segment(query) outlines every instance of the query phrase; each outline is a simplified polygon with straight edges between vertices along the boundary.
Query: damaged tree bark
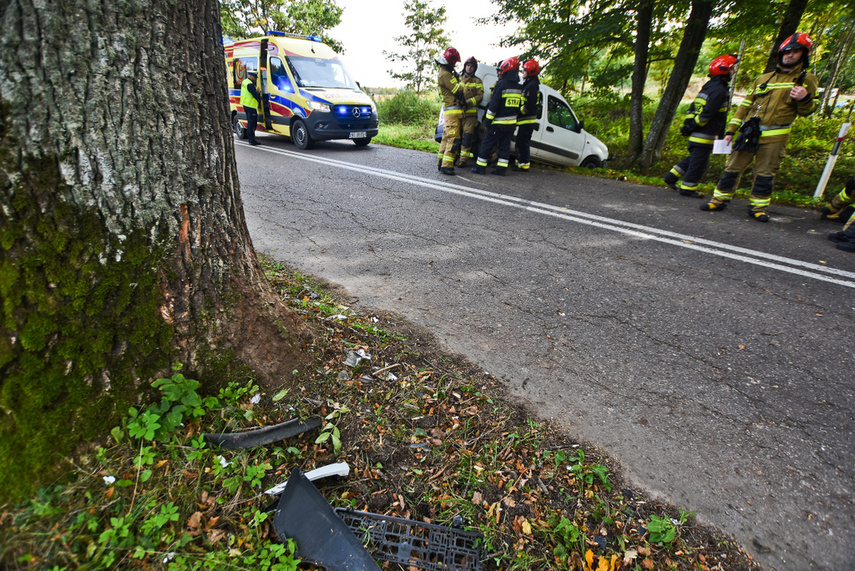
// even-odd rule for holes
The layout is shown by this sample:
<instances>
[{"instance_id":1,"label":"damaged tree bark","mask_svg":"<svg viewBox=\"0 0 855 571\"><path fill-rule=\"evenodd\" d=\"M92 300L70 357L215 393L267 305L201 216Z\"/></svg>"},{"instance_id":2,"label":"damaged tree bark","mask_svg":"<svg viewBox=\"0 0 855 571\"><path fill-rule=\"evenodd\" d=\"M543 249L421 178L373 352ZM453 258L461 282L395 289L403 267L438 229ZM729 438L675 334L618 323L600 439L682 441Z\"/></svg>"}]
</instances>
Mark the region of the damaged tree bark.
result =
<instances>
[{"instance_id":1,"label":"damaged tree bark","mask_svg":"<svg viewBox=\"0 0 855 571\"><path fill-rule=\"evenodd\" d=\"M82 442L106 432L148 386L148 381L167 372L176 360L208 387L253 374L261 382L282 383L298 365L310 332L267 286L246 228L239 191L228 108L218 6L214 0L69 1L60 3L11 0L0 8L0 362L0 497L23 494L40 481L32 475L45 470Z\"/></svg>"}]
</instances>

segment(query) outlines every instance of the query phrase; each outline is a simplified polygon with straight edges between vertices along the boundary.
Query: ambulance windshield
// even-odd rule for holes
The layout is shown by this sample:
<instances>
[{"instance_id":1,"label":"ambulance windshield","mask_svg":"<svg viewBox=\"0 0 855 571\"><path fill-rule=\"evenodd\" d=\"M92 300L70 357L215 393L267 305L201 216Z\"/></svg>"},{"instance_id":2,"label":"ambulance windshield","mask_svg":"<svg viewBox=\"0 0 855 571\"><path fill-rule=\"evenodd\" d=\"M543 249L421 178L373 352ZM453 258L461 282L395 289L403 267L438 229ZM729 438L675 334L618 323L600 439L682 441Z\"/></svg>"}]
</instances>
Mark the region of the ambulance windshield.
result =
<instances>
[{"instance_id":1,"label":"ambulance windshield","mask_svg":"<svg viewBox=\"0 0 855 571\"><path fill-rule=\"evenodd\" d=\"M306 88L334 88L359 89L349 75L341 62L326 59L290 56L287 60L293 76L298 86Z\"/></svg>"}]
</instances>

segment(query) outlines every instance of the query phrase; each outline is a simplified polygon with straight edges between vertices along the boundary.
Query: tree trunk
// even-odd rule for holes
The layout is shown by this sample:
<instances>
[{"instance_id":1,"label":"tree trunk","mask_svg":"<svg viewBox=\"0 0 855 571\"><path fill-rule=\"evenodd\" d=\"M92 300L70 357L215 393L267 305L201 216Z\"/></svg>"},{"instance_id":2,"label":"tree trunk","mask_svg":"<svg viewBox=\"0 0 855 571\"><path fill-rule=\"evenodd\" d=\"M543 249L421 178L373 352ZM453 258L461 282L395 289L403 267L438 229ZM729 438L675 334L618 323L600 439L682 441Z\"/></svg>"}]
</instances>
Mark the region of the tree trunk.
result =
<instances>
[{"instance_id":1,"label":"tree trunk","mask_svg":"<svg viewBox=\"0 0 855 571\"><path fill-rule=\"evenodd\" d=\"M844 36L842 34L833 58L829 58L832 62L831 72L827 80L820 107L822 113L826 116L830 118L834 107L829 107L831 93L838 84L839 77L849 58L855 39L855 24L853 24Z\"/></svg>"},{"instance_id":2,"label":"tree trunk","mask_svg":"<svg viewBox=\"0 0 855 571\"><path fill-rule=\"evenodd\" d=\"M647 73L647 64L650 36L652 24L654 2L650 0L640 0L636 20L637 21L636 38L634 46L634 67L632 77L632 83L630 105L630 117L629 148L631 152L631 161L635 161L641 154L644 142L643 108L644 90Z\"/></svg>"},{"instance_id":3,"label":"tree trunk","mask_svg":"<svg viewBox=\"0 0 855 571\"><path fill-rule=\"evenodd\" d=\"M692 0L692 6L678 53L675 60L674 66L652 122L642 152L640 164L646 168L659 160L667 137L671 122L690 81L706 35L715 0Z\"/></svg>"},{"instance_id":4,"label":"tree trunk","mask_svg":"<svg viewBox=\"0 0 855 571\"><path fill-rule=\"evenodd\" d=\"M779 45L797 31L803 14L809 1L807 0L790 0L788 7L780 27L778 35L770 51L764 73L767 73L775 69L778 61L777 57Z\"/></svg>"},{"instance_id":5,"label":"tree trunk","mask_svg":"<svg viewBox=\"0 0 855 571\"><path fill-rule=\"evenodd\" d=\"M0 7L0 314L0 476L0 498L19 496L51 478L48 470L76 446L105 434L127 407L177 360L210 391L229 380L281 383L299 363L310 334L292 312L284 308L266 284L246 228L239 191L228 110L218 7L214 0L141 0L118 3L107 0L48 2L10 0Z\"/></svg>"}]
</instances>

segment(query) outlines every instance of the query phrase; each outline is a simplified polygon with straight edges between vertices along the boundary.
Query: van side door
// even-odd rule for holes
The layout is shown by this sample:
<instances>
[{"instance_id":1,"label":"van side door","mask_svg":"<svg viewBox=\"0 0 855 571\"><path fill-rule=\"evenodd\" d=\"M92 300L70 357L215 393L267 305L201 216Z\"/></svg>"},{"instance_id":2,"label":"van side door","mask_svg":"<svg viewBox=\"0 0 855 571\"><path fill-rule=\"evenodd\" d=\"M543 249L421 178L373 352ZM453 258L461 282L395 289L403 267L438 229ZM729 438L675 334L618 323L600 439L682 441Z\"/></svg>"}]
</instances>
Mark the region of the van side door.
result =
<instances>
[{"instance_id":1,"label":"van side door","mask_svg":"<svg viewBox=\"0 0 855 571\"><path fill-rule=\"evenodd\" d=\"M532 156L543 162L565 166L577 166L581 161L585 143L585 136L582 132L581 124L569 105L562 99L552 94L543 93L544 99L543 111L538 128L533 135L532 144Z\"/></svg>"}]
</instances>

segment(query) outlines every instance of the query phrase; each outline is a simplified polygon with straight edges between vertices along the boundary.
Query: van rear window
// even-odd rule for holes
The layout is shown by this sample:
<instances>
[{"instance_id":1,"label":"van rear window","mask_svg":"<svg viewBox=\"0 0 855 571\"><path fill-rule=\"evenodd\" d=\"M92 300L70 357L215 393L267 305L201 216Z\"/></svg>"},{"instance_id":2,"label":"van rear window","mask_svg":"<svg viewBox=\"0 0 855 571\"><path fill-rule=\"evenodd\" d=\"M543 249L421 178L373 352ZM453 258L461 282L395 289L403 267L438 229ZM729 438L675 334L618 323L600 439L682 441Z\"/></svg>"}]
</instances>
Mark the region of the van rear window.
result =
<instances>
[{"instance_id":1,"label":"van rear window","mask_svg":"<svg viewBox=\"0 0 855 571\"><path fill-rule=\"evenodd\" d=\"M336 88L359 89L340 61L315 58L289 56L287 60L293 76L298 86L306 88L316 87L321 88Z\"/></svg>"}]
</instances>

